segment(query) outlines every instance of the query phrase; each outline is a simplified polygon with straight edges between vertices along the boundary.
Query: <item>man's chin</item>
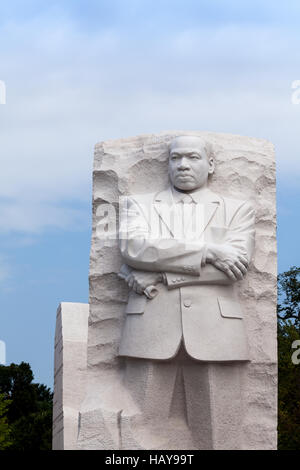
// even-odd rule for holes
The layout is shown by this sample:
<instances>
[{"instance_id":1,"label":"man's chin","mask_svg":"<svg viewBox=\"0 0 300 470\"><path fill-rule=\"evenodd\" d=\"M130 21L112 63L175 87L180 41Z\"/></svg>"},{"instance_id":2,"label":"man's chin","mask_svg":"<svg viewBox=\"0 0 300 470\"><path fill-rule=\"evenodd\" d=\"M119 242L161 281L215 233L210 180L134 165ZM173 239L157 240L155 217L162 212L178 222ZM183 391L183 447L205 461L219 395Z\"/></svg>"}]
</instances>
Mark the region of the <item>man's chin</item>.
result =
<instances>
[{"instance_id":1,"label":"man's chin","mask_svg":"<svg viewBox=\"0 0 300 470\"><path fill-rule=\"evenodd\" d=\"M195 189L195 185L191 182L176 182L175 189L177 189L181 191L190 191Z\"/></svg>"}]
</instances>

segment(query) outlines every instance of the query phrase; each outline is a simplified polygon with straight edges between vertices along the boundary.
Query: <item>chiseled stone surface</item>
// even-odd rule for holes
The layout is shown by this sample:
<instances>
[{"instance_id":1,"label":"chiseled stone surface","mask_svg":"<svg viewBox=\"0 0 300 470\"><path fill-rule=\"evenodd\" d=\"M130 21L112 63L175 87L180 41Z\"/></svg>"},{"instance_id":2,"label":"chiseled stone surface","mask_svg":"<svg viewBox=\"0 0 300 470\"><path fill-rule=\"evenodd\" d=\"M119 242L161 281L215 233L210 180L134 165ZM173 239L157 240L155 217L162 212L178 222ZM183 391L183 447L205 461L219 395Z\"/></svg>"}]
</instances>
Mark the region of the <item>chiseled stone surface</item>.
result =
<instances>
[{"instance_id":1,"label":"chiseled stone surface","mask_svg":"<svg viewBox=\"0 0 300 470\"><path fill-rule=\"evenodd\" d=\"M124 310L128 295L128 287L116 276L122 263L117 240L103 239L103 204L114 204L117 212L119 196L158 191L167 186L168 145L174 137L182 135L195 135L203 137L213 145L216 162L216 169L210 183L210 189L221 196L252 201L256 212L256 242L254 258L244 280L239 282L240 301L244 310L251 362L244 366L242 377L243 426L240 449L275 449L277 444L276 428L277 422L276 279L277 272L276 235L275 165L273 145L264 140L233 135L199 132L176 131L103 142L96 145L93 178L93 227L90 266L90 307L87 358L88 365L86 394L80 408L80 421L78 449L105 449L172 448L191 448L190 436L185 435L186 445L180 438L181 433L174 432L171 441L167 439L159 446L152 434L136 423L139 436L130 436L128 423L133 415L135 405L123 387L124 359L116 357L124 318Z\"/></svg>"},{"instance_id":2,"label":"chiseled stone surface","mask_svg":"<svg viewBox=\"0 0 300 470\"><path fill-rule=\"evenodd\" d=\"M76 445L78 430L78 411L85 394L86 384L87 335L88 331L88 325L89 305L78 303L61 303L57 311L56 329L55 336L55 359L54 382L53 426L53 450L72 450L76 449Z\"/></svg>"}]
</instances>

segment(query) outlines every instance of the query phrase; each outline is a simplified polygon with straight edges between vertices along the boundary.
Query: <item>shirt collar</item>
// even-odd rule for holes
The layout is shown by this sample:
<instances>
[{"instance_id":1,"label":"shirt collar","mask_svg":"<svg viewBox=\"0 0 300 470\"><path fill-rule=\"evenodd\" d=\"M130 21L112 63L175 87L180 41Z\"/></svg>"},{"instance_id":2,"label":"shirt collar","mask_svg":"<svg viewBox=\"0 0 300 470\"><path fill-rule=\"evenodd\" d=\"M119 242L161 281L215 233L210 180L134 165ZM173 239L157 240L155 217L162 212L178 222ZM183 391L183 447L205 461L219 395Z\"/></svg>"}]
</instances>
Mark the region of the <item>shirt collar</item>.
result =
<instances>
[{"instance_id":1,"label":"shirt collar","mask_svg":"<svg viewBox=\"0 0 300 470\"><path fill-rule=\"evenodd\" d=\"M171 184L168 188L155 194L154 199L155 202L162 202L170 204L175 203L181 201L184 193L177 191ZM222 197L213 192L209 188L204 196L201 191L194 192L192 193L188 193L191 197L194 202L198 203L216 203L220 204L222 201Z\"/></svg>"},{"instance_id":2,"label":"shirt collar","mask_svg":"<svg viewBox=\"0 0 300 470\"><path fill-rule=\"evenodd\" d=\"M188 202L191 200L191 201L196 202L192 195L188 193L184 193L177 190L173 187L171 189L174 202L177 203L182 202L180 201ZM187 201L186 200L187 198Z\"/></svg>"},{"instance_id":3,"label":"shirt collar","mask_svg":"<svg viewBox=\"0 0 300 470\"><path fill-rule=\"evenodd\" d=\"M209 190L204 194L201 190L189 193L184 193L177 190L173 187L171 189L173 197L175 203L177 203L181 201L188 195L194 203L199 204L199 203L214 202L218 203L221 201L220 200L216 194Z\"/></svg>"}]
</instances>

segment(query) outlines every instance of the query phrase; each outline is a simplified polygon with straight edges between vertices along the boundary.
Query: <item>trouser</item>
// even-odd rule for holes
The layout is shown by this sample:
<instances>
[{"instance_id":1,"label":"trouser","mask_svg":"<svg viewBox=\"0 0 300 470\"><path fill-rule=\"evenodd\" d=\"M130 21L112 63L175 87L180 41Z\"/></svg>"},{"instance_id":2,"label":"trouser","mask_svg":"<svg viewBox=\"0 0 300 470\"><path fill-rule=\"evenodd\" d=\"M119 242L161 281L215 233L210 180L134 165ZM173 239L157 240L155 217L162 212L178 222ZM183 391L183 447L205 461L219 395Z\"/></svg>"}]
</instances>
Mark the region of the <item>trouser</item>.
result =
<instances>
[{"instance_id":1,"label":"trouser","mask_svg":"<svg viewBox=\"0 0 300 470\"><path fill-rule=\"evenodd\" d=\"M145 424L161 423L160 429L169 427L169 433L173 433L178 443L172 444L172 435L171 434L168 447L181 449L180 445L201 449L240 449L241 427L243 413L241 395L241 376L243 363L235 362L211 363L198 361L188 356L182 344L179 351L173 359L165 361L159 361L131 358L126 359L125 384L138 408ZM183 425L188 430L189 436L184 445L178 436L183 436ZM180 432L176 433L176 426L180 428Z\"/></svg>"}]
</instances>

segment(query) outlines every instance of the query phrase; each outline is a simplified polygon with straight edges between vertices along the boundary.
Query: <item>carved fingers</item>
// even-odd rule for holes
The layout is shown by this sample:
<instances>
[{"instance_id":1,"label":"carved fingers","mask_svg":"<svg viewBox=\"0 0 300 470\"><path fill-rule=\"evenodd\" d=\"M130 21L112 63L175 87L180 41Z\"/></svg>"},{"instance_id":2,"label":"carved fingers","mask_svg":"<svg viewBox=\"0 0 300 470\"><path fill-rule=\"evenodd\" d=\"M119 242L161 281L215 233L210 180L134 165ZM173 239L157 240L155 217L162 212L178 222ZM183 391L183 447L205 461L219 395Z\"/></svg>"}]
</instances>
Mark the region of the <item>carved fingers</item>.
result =
<instances>
[{"instance_id":1,"label":"carved fingers","mask_svg":"<svg viewBox=\"0 0 300 470\"><path fill-rule=\"evenodd\" d=\"M241 267L237 262L237 265L229 261L221 261L217 260L212 264L218 269L222 271L233 281L242 280L246 272L245 266Z\"/></svg>"},{"instance_id":2,"label":"carved fingers","mask_svg":"<svg viewBox=\"0 0 300 470\"><path fill-rule=\"evenodd\" d=\"M208 261L212 264L218 269L222 271L233 281L242 280L247 271L248 265L248 261L245 255L240 253L235 249L229 245L224 244L222 245L215 245L211 244L209 247L209 256Z\"/></svg>"},{"instance_id":3,"label":"carved fingers","mask_svg":"<svg viewBox=\"0 0 300 470\"><path fill-rule=\"evenodd\" d=\"M125 279L128 285L132 290L141 295L143 294L144 290L148 287L152 285L156 285L157 283L162 282L162 277L161 273L153 272L149 272L139 271L133 270Z\"/></svg>"},{"instance_id":4,"label":"carved fingers","mask_svg":"<svg viewBox=\"0 0 300 470\"><path fill-rule=\"evenodd\" d=\"M234 281L236 280L236 278L234 274L226 263L218 260L217 260L213 263L216 268L224 272L228 277Z\"/></svg>"}]
</instances>

